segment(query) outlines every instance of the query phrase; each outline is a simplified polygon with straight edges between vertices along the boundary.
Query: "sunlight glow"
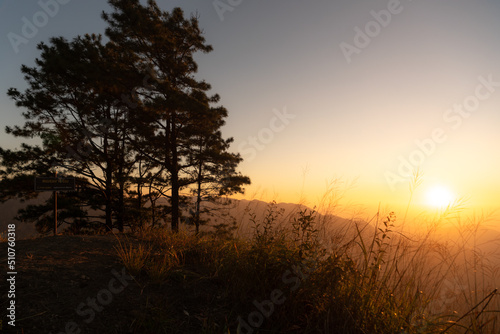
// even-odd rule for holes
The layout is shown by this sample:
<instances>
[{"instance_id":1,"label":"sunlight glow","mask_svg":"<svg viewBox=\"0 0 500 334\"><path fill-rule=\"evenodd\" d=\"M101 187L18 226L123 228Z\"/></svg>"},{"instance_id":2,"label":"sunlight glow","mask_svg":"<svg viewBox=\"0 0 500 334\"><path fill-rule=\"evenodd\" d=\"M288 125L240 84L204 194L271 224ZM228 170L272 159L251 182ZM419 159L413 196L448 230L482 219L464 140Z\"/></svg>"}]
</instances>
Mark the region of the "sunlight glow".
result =
<instances>
[{"instance_id":1,"label":"sunlight glow","mask_svg":"<svg viewBox=\"0 0 500 334\"><path fill-rule=\"evenodd\" d=\"M434 186L428 190L427 195L427 204L434 207L445 207L449 205L454 201L455 197L452 191L450 191L447 187L443 186Z\"/></svg>"}]
</instances>

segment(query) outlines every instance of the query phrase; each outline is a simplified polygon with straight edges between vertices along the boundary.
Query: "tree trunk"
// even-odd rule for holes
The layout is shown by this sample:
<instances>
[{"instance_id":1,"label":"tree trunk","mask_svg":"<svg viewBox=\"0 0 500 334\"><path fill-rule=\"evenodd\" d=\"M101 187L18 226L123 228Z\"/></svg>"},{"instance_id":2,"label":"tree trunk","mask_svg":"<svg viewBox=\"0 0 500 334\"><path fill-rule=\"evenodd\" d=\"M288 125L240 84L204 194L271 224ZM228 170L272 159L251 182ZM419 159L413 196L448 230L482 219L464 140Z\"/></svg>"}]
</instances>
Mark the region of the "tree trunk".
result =
<instances>
[{"instance_id":1,"label":"tree trunk","mask_svg":"<svg viewBox=\"0 0 500 334\"><path fill-rule=\"evenodd\" d=\"M158 199L153 199L152 190L152 184L150 180L149 187L149 195L148 195L150 203L151 203L151 227L154 227L156 224L156 200Z\"/></svg>"},{"instance_id":2,"label":"tree trunk","mask_svg":"<svg viewBox=\"0 0 500 334\"><path fill-rule=\"evenodd\" d=\"M123 232L124 218L124 183L122 180L120 183L120 187L118 197L119 195L118 202L117 222L117 229L118 227L119 232Z\"/></svg>"},{"instance_id":3,"label":"tree trunk","mask_svg":"<svg viewBox=\"0 0 500 334\"><path fill-rule=\"evenodd\" d=\"M108 153L109 146L108 137L108 133L106 132L103 139L103 148L104 154L106 158L105 177L105 224L107 231L112 231L113 229L112 215L113 211L112 190L113 182L112 178L113 174L113 164Z\"/></svg>"},{"instance_id":4,"label":"tree trunk","mask_svg":"<svg viewBox=\"0 0 500 334\"><path fill-rule=\"evenodd\" d=\"M178 232L179 228L179 183L178 174L176 170L171 176L172 187L171 202L172 209L171 216L171 228L173 232Z\"/></svg>"},{"instance_id":5,"label":"tree trunk","mask_svg":"<svg viewBox=\"0 0 500 334\"><path fill-rule=\"evenodd\" d=\"M167 122L167 128L171 132L166 134L167 145L167 149L171 154L171 159L167 159L167 170L169 170L171 175L171 221L171 228L173 232L178 232L179 228L179 196L180 186L179 182L178 149L176 122L175 112L172 112L170 118Z\"/></svg>"},{"instance_id":6,"label":"tree trunk","mask_svg":"<svg viewBox=\"0 0 500 334\"><path fill-rule=\"evenodd\" d=\"M199 163L198 170L197 191L196 207L195 212L195 228L196 234L199 234L200 220L200 206L202 198L201 199L201 195L202 187L201 189L203 166L201 162Z\"/></svg>"},{"instance_id":7,"label":"tree trunk","mask_svg":"<svg viewBox=\"0 0 500 334\"><path fill-rule=\"evenodd\" d=\"M139 181L137 185L137 210L139 217L138 216L139 224L139 228L142 228L143 226L143 222L142 211L143 213L142 206L142 176L143 175L139 174L141 179Z\"/></svg>"},{"instance_id":8,"label":"tree trunk","mask_svg":"<svg viewBox=\"0 0 500 334\"><path fill-rule=\"evenodd\" d=\"M152 200L152 197L151 200L151 218L152 222L151 227L154 227L156 223L156 200Z\"/></svg>"},{"instance_id":9,"label":"tree trunk","mask_svg":"<svg viewBox=\"0 0 500 334\"><path fill-rule=\"evenodd\" d=\"M107 176L105 194L105 212L106 230L108 231L112 231L113 227L112 216L112 192L110 176L107 170Z\"/></svg>"},{"instance_id":10,"label":"tree trunk","mask_svg":"<svg viewBox=\"0 0 500 334\"><path fill-rule=\"evenodd\" d=\"M125 177L124 173L125 163L125 140L123 137L120 142L118 141L115 142L115 152L120 152L118 163L118 175L117 179L119 188L118 198L117 219L117 227L119 232L123 232L124 219L125 205L124 201L125 183ZM115 130L118 132L118 129Z\"/></svg>"}]
</instances>

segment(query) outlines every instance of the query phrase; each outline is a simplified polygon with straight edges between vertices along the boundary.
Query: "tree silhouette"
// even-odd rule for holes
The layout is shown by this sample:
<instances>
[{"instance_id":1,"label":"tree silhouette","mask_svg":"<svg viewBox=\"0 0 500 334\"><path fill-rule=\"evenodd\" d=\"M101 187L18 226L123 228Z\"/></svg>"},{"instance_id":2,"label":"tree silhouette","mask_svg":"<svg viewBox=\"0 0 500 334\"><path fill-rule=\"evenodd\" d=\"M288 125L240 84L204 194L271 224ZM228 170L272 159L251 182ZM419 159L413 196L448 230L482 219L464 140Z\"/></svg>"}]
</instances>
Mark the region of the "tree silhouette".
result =
<instances>
[{"instance_id":1,"label":"tree silhouette","mask_svg":"<svg viewBox=\"0 0 500 334\"><path fill-rule=\"evenodd\" d=\"M127 86L122 84L126 78L114 76L122 71L119 65L127 62L103 44L99 36L87 35L69 42L62 38L51 38L49 45L42 43L38 46L42 53L34 68L23 66L21 70L29 86L23 93L12 87L7 94L16 101L16 105L28 110L22 114L26 120L24 126L7 127L7 132L19 137L38 137L42 139L42 147L23 146L24 153L18 152L16 159L11 151L11 160L30 159L38 161L40 156L27 157L27 152L36 151L50 159L50 167L46 164L44 174L53 172L56 168L80 176L86 177L91 184L103 194L106 226L109 231L113 228L112 216L114 204L113 195L118 193L118 198L123 198L126 176L132 172L134 163L131 148L125 141L127 128L127 109L122 106L119 98L123 91L127 91ZM118 219L118 229L123 231L123 221Z\"/></svg>"},{"instance_id":2,"label":"tree silhouette","mask_svg":"<svg viewBox=\"0 0 500 334\"><path fill-rule=\"evenodd\" d=\"M193 185L191 189L192 193L195 197L195 207L191 214L198 234L200 225L204 223L201 219L201 213L208 213L212 210L217 209L216 202L219 197L243 192L243 186L250 183L250 179L242 175L236 171L237 166L242 160L241 155L228 152L229 147L233 139L223 140L219 131L207 136L200 134L194 136L193 141L195 143L190 160L194 167L191 174ZM214 205L210 207L207 206L202 209L202 202L210 202Z\"/></svg>"},{"instance_id":3,"label":"tree silhouette","mask_svg":"<svg viewBox=\"0 0 500 334\"><path fill-rule=\"evenodd\" d=\"M111 0L110 3L115 11L111 14L104 13L103 17L109 26L105 33L120 51L130 53L137 71L145 76L154 74L155 81L154 85L137 88L136 93L139 113L134 114L134 130L129 137L135 148L151 162L163 168L165 182L168 187L168 192L164 194L171 200L171 227L174 231L178 230L180 211L181 191L192 184L201 181L200 177L193 178L193 171L199 170L202 155L196 153L201 149L197 138L209 138L214 135L222 142L218 130L224 123L223 119L227 116L227 110L223 107L212 106L220 101L219 95L207 96L211 86L204 81L196 79L197 65L192 56L197 52L210 52L213 48L205 43L196 17L185 19L182 9L176 8L170 13L161 11L154 1L148 1L148 6L143 6L137 1ZM240 159L227 154L227 159ZM227 145L220 145L220 149L228 149ZM219 159L220 164L226 162ZM206 151L202 156L208 156Z\"/></svg>"},{"instance_id":4,"label":"tree silhouette","mask_svg":"<svg viewBox=\"0 0 500 334\"><path fill-rule=\"evenodd\" d=\"M110 41L104 44L101 35L79 36L70 41L60 37L50 39L49 44L41 43L37 46L41 53L34 67L22 66L21 70L29 86L23 93L12 87L7 93L24 112L25 123L21 126L7 127L6 132L20 138L40 138L40 145L23 144L20 150L0 150L2 185L7 185L0 192L0 200L16 197L37 196L31 189L15 190L15 182L27 180L35 175L51 175L56 171L79 177L93 192L87 200L95 209L99 196L107 230L112 230L115 226L120 231L133 220L141 226L147 213L144 207L148 200L151 204L150 212L153 226L158 219L156 202L160 196L168 197L170 204L166 211L170 216L172 230L177 232L183 206L187 208L189 201L186 196L190 188L196 196L197 221L199 222L201 201L242 191L242 186L251 182L235 170L242 160L239 155L228 152L232 139L223 139L220 131L228 112L219 104L219 95L207 95L212 86L202 80L196 79L197 65L192 56L197 52L210 52L212 47L206 44L196 17L186 19L180 7L168 12L161 11L153 0L142 6L138 0L109 0L113 13L101 15L109 25L105 32ZM82 220L82 212L73 209L74 219ZM24 215L37 210L31 208Z\"/></svg>"}]
</instances>

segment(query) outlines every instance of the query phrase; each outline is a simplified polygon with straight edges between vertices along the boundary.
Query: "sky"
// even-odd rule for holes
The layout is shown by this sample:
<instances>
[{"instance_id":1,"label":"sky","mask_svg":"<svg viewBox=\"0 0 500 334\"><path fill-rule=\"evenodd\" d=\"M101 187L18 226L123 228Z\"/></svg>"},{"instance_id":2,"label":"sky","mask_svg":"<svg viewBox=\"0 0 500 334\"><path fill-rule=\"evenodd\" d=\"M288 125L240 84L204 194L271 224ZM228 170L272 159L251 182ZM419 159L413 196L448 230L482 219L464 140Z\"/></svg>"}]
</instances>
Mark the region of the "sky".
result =
<instances>
[{"instance_id":1,"label":"sky","mask_svg":"<svg viewBox=\"0 0 500 334\"><path fill-rule=\"evenodd\" d=\"M310 206L316 205L331 185L342 195L346 215L358 210L368 215L375 212L379 206L394 210L402 216L411 194L409 188L414 170L422 172L422 184L413 192L412 207L416 210L432 209L428 197L436 193L436 186L463 200L467 209L490 212L500 206L500 36L500 2L492 0L389 0L310 1L216 0L179 1L156 1L162 9L183 8L186 14L196 14L208 43L214 47L214 52L195 56L199 66L198 76L210 83L229 113L223 131L224 137L234 137L233 151L241 153L244 160L239 170L253 180L244 197L285 202L305 201ZM22 111L5 95L9 87L27 88L19 69L22 64L31 66L38 55L37 44L54 36L64 36L69 39L88 33L104 33L105 25L99 14L110 9L105 1L50 0L30 1L0 0L0 106L1 126L23 124ZM0 146L14 149L21 142L1 130Z\"/></svg>"}]
</instances>

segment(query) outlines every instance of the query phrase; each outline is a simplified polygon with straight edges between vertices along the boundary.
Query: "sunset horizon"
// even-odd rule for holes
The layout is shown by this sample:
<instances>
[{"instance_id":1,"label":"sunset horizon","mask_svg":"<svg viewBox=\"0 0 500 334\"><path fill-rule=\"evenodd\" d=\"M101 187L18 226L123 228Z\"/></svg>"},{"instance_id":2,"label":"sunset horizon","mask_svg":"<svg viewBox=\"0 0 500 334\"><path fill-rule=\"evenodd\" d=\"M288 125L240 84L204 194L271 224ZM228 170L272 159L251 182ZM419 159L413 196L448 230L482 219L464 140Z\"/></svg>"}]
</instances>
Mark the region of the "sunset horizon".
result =
<instances>
[{"instance_id":1,"label":"sunset horizon","mask_svg":"<svg viewBox=\"0 0 500 334\"><path fill-rule=\"evenodd\" d=\"M0 111L0 244L4 245L5 298L0 327L28 333L49 331L111 333L330 333L341 334L494 333L499 331L500 207L500 41L500 3L491 0L419 1L405 0L284 2L230 0L192 1L125 0L89 1L53 0L0 0Z\"/></svg>"}]
</instances>

